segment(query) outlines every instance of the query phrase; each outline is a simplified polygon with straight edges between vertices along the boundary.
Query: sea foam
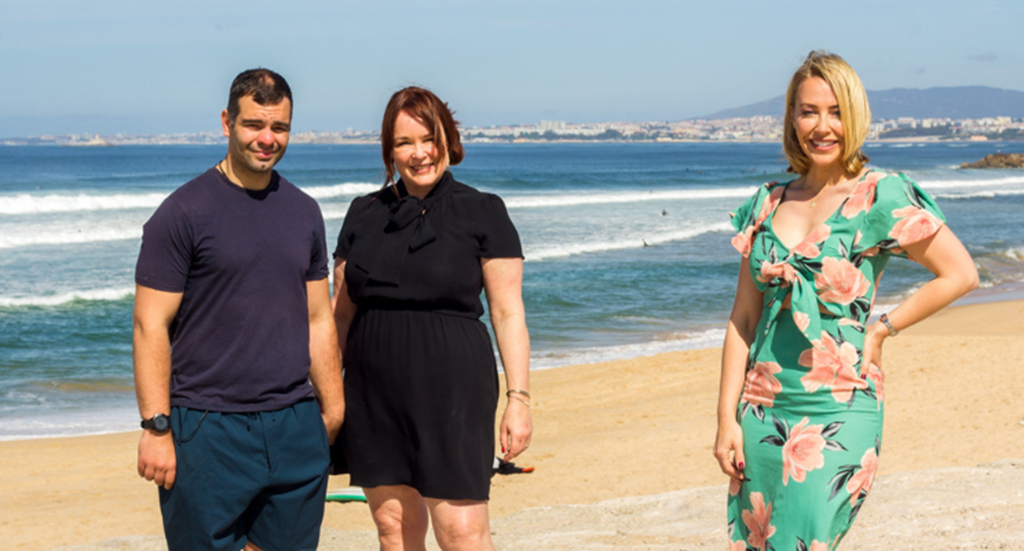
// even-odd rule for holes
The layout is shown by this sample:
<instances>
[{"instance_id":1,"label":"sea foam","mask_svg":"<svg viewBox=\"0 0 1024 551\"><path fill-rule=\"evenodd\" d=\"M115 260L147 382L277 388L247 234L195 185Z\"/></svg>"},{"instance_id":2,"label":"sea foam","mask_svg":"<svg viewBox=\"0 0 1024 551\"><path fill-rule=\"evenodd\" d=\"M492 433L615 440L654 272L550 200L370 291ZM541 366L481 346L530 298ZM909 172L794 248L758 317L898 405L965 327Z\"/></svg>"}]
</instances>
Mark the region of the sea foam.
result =
<instances>
[{"instance_id":1,"label":"sea foam","mask_svg":"<svg viewBox=\"0 0 1024 551\"><path fill-rule=\"evenodd\" d=\"M334 185L301 187L303 192L316 199L328 199L338 197L360 196L375 192L381 188L380 184L353 182L349 182Z\"/></svg>"},{"instance_id":2,"label":"sea foam","mask_svg":"<svg viewBox=\"0 0 1024 551\"><path fill-rule=\"evenodd\" d=\"M583 254L589 254L610 251L640 248L647 246L691 239L707 233L727 231L732 229L731 225L726 222L650 235L637 235L630 238L611 241L601 241L566 243L557 245L528 247L524 252L525 261L538 261Z\"/></svg>"},{"instance_id":3,"label":"sea foam","mask_svg":"<svg viewBox=\"0 0 1024 551\"><path fill-rule=\"evenodd\" d=\"M0 308L36 306L57 306L70 303L74 301L116 301L134 295L134 287L116 287L118 288L79 290L50 295L30 296L0 296Z\"/></svg>"},{"instance_id":4,"label":"sea foam","mask_svg":"<svg viewBox=\"0 0 1024 551\"><path fill-rule=\"evenodd\" d=\"M979 191L967 193L935 193L932 195L936 198L956 200L973 199L978 198L989 199L997 197L1024 195L1024 189L1018 189L1014 190L995 190Z\"/></svg>"},{"instance_id":5,"label":"sea foam","mask_svg":"<svg viewBox=\"0 0 1024 551\"><path fill-rule=\"evenodd\" d=\"M666 352L698 349L721 346L725 335L724 327L702 331L674 334L667 337L645 342L602 347L591 347L535 353L531 355L530 366L532 370L536 370L633 358L658 354Z\"/></svg>"},{"instance_id":6,"label":"sea foam","mask_svg":"<svg viewBox=\"0 0 1024 551\"><path fill-rule=\"evenodd\" d=\"M1009 177L989 178L981 178L946 180L923 180L917 181L921 186L927 190L938 189L957 189L996 186L1024 185L1024 176L1007 176Z\"/></svg>"},{"instance_id":7,"label":"sea foam","mask_svg":"<svg viewBox=\"0 0 1024 551\"><path fill-rule=\"evenodd\" d=\"M23 193L8 195L0 195L0 214L13 215L48 213L137 209L155 209L170 193L149 193L132 194L121 193L111 194L47 194L39 195ZM334 185L302 187L303 191L315 199L328 199L338 197L351 197L368 194L381 188L378 184L355 182L349 182Z\"/></svg>"},{"instance_id":8,"label":"sea foam","mask_svg":"<svg viewBox=\"0 0 1024 551\"><path fill-rule=\"evenodd\" d=\"M5 196L0 196L0 214L16 215L25 214L111 210L145 208L156 208L168 195L164 193L142 193L135 194L88 195L84 194L55 194L39 195L21 194Z\"/></svg>"},{"instance_id":9,"label":"sea foam","mask_svg":"<svg viewBox=\"0 0 1024 551\"><path fill-rule=\"evenodd\" d=\"M71 231L22 232L0 235L0 249L45 245L55 245L78 244L121 240L138 239L142 236L142 223L129 227L103 227L85 230Z\"/></svg>"},{"instance_id":10,"label":"sea foam","mask_svg":"<svg viewBox=\"0 0 1024 551\"><path fill-rule=\"evenodd\" d=\"M757 186L753 187L742 187L716 188L696 190L680 190L637 192L626 192L587 194L574 194L570 192L565 192L555 195L539 195L509 196L505 198L505 205L510 208L527 208L626 203L673 200L686 200L736 198L745 198L756 192Z\"/></svg>"}]
</instances>

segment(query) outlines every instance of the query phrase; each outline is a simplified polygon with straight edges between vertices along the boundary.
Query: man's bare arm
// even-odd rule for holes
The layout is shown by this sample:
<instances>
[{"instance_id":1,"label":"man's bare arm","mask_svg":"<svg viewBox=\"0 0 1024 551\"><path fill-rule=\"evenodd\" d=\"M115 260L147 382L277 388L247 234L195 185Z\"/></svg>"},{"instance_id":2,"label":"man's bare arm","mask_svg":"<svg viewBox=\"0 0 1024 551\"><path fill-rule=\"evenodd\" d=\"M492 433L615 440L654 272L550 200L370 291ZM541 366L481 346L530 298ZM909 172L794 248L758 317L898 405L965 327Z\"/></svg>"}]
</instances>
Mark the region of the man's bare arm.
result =
<instances>
[{"instance_id":1,"label":"man's bare arm","mask_svg":"<svg viewBox=\"0 0 1024 551\"><path fill-rule=\"evenodd\" d=\"M149 419L158 414L170 414L170 392L171 358L169 328L180 306L182 293L165 292L137 285L133 321L133 357L135 386L140 415L144 419ZM138 458L138 469L139 475L167 489L173 486L176 474L176 458L172 433L160 433L144 429L139 441Z\"/></svg>"},{"instance_id":2,"label":"man's bare arm","mask_svg":"<svg viewBox=\"0 0 1024 551\"><path fill-rule=\"evenodd\" d=\"M309 376L317 395L330 442L333 443L344 419L345 407L338 340L330 296L328 280L325 278L318 281L307 282L307 289L310 330L310 354L311 362Z\"/></svg>"}]
</instances>

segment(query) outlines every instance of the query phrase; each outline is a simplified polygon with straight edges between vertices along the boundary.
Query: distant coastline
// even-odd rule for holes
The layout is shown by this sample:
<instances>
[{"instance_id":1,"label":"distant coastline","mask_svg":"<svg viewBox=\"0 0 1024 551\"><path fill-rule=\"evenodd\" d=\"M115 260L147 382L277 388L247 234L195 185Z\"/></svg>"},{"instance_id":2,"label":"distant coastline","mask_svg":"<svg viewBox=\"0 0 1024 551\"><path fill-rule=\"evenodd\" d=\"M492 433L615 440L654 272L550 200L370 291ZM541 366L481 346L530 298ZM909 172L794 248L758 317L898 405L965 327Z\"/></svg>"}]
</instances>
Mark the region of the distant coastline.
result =
<instances>
[{"instance_id":1,"label":"distant coastline","mask_svg":"<svg viewBox=\"0 0 1024 551\"><path fill-rule=\"evenodd\" d=\"M700 119L671 122L627 122L571 123L544 120L537 124L528 124L462 128L462 139L467 143L779 143L782 136L782 119L770 115L724 119ZM901 118L876 120L871 126L867 141L882 142L941 142L1024 141L1024 118L1000 117L976 119ZM209 145L227 143L219 132L192 133L148 135L102 135L94 133L38 136L0 139L0 146L56 145L61 146L175 145ZM379 143L379 132L348 129L344 132L326 131L293 132L291 138L291 144L312 144L335 145Z\"/></svg>"}]
</instances>

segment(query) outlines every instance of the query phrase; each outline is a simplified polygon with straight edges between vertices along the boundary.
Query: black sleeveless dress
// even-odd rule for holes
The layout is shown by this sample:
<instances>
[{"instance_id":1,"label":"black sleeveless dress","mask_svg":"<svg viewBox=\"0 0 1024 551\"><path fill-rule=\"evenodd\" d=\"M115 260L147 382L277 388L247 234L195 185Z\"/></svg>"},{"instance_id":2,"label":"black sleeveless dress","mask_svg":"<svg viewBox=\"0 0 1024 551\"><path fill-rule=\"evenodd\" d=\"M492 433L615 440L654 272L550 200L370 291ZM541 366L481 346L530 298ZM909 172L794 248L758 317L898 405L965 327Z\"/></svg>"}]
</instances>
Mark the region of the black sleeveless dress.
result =
<instances>
[{"instance_id":1,"label":"black sleeveless dress","mask_svg":"<svg viewBox=\"0 0 1024 551\"><path fill-rule=\"evenodd\" d=\"M498 379L491 339L479 316L483 315L481 258L522 258L521 242L501 199L456 182L448 171L423 201L408 195L403 182L377 193L355 199L346 215L334 256L346 260L345 277L350 297L358 309L348 332L344 357L346 416L339 439L348 462L353 486L408 485L430 498L488 500L494 449L494 420L498 399Z\"/></svg>"}]
</instances>

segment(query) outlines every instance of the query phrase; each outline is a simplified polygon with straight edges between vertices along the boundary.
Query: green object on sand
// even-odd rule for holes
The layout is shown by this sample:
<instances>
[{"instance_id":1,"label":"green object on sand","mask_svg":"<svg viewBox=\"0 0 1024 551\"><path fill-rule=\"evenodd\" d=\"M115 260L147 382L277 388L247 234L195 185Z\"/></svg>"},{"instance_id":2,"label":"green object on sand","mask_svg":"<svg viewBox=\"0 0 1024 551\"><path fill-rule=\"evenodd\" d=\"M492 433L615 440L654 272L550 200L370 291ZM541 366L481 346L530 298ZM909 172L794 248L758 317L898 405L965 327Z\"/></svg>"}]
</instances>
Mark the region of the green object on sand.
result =
<instances>
[{"instance_id":1,"label":"green object on sand","mask_svg":"<svg viewBox=\"0 0 1024 551\"><path fill-rule=\"evenodd\" d=\"M366 498L362 489L357 487L350 487L336 490L328 491L325 498L327 502L350 502L355 501L362 502L366 502Z\"/></svg>"}]
</instances>

